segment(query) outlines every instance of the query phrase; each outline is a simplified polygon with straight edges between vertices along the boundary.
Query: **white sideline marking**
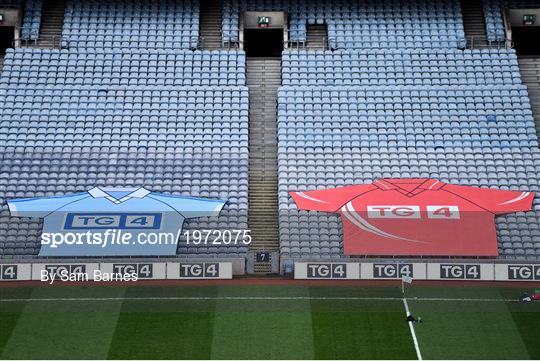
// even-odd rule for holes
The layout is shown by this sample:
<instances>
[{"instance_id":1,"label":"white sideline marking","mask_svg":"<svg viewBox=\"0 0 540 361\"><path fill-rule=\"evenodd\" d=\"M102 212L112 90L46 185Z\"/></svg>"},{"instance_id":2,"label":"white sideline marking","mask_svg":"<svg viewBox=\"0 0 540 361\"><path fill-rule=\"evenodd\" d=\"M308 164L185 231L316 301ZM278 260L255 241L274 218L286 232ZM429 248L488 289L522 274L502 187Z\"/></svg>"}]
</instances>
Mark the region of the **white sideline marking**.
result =
<instances>
[{"instance_id":1,"label":"white sideline marking","mask_svg":"<svg viewBox=\"0 0 540 361\"><path fill-rule=\"evenodd\" d=\"M0 302L45 302L68 301L119 301L123 300L134 301L166 301L213 300L303 300L343 300L360 301L364 300L389 301L400 301L404 299L400 297L316 297L300 296L296 297L292 296L274 297L252 296L254 297L244 296L201 297L195 296L187 296L185 297L97 297L93 298L87 297L65 298L8 298L0 299ZM513 299L493 299L471 298L410 298L416 301L434 301L457 302L519 302L519 300Z\"/></svg>"},{"instance_id":2,"label":"white sideline marking","mask_svg":"<svg viewBox=\"0 0 540 361\"><path fill-rule=\"evenodd\" d=\"M418 361L419 360L423 360L419 346L413 323L414 322L407 322L410 330L417 356ZM408 305L406 298L402 298L405 309L407 318L410 314L410 313Z\"/></svg>"}]
</instances>

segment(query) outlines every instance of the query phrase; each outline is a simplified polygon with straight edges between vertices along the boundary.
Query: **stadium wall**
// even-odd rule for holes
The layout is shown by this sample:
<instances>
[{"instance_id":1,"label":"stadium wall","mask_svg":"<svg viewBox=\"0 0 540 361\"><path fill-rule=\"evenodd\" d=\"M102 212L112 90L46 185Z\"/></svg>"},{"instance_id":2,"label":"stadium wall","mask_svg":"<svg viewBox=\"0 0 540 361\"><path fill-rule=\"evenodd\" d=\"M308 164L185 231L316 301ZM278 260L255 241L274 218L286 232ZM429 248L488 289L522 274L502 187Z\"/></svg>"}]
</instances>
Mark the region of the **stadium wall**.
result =
<instances>
[{"instance_id":1,"label":"stadium wall","mask_svg":"<svg viewBox=\"0 0 540 361\"><path fill-rule=\"evenodd\" d=\"M163 262L144 260L125 260L98 262L94 260L63 261L53 260L49 262L44 261L19 263L15 262L0 262L0 281L26 281L30 280L43 281L50 281L46 277L53 277L57 280L82 281L91 281L98 277L102 280L108 275L116 274L125 275L136 275L137 280L164 280L187 279L230 279L235 275L243 275L245 271L245 260L240 258L226 261L206 260L195 260L171 262ZM61 279L66 276L70 279ZM123 279L124 282L130 279Z\"/></svg>"},{"instance_id":2,"label":"stadium wall","mask_svg":"<svg viewBox=\"0 0 540 361\"><path fill-rule=\"evenodd\" d=\"M341 279L350 280L354 279L367 280L393 280L400 279L405 276L418 280L466 281L540 281L540 263L512 263L450 262L410 262L404 261L396 262L380 261L358 263L352 262L296 262L294 269L294 279L326 279L337 280Z\"/></svg>"},{"instance_id":3,"label":"stadium wall","mask_svg":"<svg viewBox=\"0 0 540 361\"><path fill-rule=\"evenodd\" d=\"M454 262L438 261L434 262L382 261L364 262L295 262L294 267L294 278L300 280L316 279L321 280L398 280L405 276L410 277L415 280L457 281L540 281L540 263ZM118 274L125 275L137 274L137 280L230 279L245 273L243 260L221 262L210 260L172 262L126 261L95 262L90 260L74 262L8 263L0 263L0 281L54 281L80 281L103 281L102 275ZM93 278L97 273L101 279ZM122 279L119 281L130 281L130 279Z\"/></svg>"}]
</instances>

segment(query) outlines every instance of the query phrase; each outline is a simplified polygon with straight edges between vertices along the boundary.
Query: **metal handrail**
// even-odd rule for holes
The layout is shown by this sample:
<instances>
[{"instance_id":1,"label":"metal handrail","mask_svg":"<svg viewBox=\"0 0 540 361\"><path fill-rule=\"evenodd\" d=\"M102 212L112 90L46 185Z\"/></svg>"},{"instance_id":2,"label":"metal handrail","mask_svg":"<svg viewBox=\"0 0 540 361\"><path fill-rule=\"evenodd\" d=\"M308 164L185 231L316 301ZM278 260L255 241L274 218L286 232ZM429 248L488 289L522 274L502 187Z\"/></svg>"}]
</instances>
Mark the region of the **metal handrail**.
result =
<instances>
[{"instance_id":1,"label":"metal handrail","mask_svg":"<svg viewBox=\"0 0 540 361\"><path fill-rule=\"evenodd\" d=\"M12 41L13 47L42 47L43 43L47 43L47 47L51 47L56 49L69 48L71 44L77 43L77 40L68 40L66 44L62 45L62 36L52 35L50 36L42 36L32 39L25 39L18 37ZM503 41L492 41L483 36L469 36L465 38L465 44L464 49L479 49L483 48L500 49L509 49L513 48L514 44L510 38ZM283 41L283 49L298 50L314 49L323 50L334 50L331 44L335 42L331 38L324 36L319 43L311 41L309 43L305 41L287 40ZM220 34L221 42L221 49L230 50L240 50L244 48L243 41L237 41L223 40L223 33ZM191 38L191 43L197 45L191 50L204 50L207 40L204 36L196 36Z\"/></svg>"},{"instance_id":2,"label":"metal handrail","mask_svg":"<svg viewBox=\"0 0 540 361\"><path fill-rule=\"evenodd\" d=\"M47 47L57 48L59 49L64 48L68 48L80 42L82 43L87 42L82 40L75 40L71 39L67 41L65 45L62 45L62 37L53 35L48 37L44 36L32 39L15 38L12 42L13 47L39 47L41 43L48 42ZM194 37L197 39L196 46L191 48L193 50L200 50L204 49L206 41L205 37ZM222 46L224 46L224 49L231 50L239 50L238 42L222 42ZM191 42L195 45L195 40Z\"/></svg>"},{"instance_id":3,"label":"metal handrail","mask_svg":"<svg viewBox=\"0 0 540 361\"><path fill-rule=\"evenodd\" d=\"M50 48L58 49L62 48L61 36L51 35L53 36L42 36L37 38L31 39L15 38L12 42L13 47L16 48L39 47L43 46L43 42L47 42L47 48L52 47Z\"/></svg>"},{"instance_id":4,"label":"metal handrail","mask_svg":"<svg viewBox=\"0 0 540 361\"><path fill-rule=\"evenodd\" d=\"M77 46L77 43L85 43L87 40L77 40L69 39L62 46L62 38L57 36L50 37L44 37L36 39L31 40L19 39L15 39L14 42L19 46L34 46L39 44L39 41L43 41L47 40L52 41L55 48L69 48L73 46ZM200 50L204 49L207 41L205 37L199 36L194 36L190 38L190 50ZM239 50L238 42L221 42L223 48L227 50ZM158 43L168 43L168 41L162 41ZM155 44L159 42L155 42Z\"/></svg>"},{"instance_id":5,"label":"metal handrail","mask_svg":"<svg viewBox=\"0 0 540 361\"><path fill-rule=\"evenodd\" d=\"M465 39L466 44L465 45L465 49L480 49L484 48L497 49L511 49L515 46L511 39L507 39L504 41L494 41L490 40L485 36L467 36Z\"/></svg>"},{"instance_id":6,"label":"metal handrail","mask_svg":"<svg viewBox=\"0 0 540 361\"><path fill-rule=\"evenodd\" d=\"M513 36L512 33L512 28L509 22L508 15L509 17L509 8L505 7L501 9L501 15L503 20L503 24L505 31L506 36L506 41L512 41Z\"/></svg>"},{"instance_id":7,"label":"metal handrail","mask_svg":"<svg viewBox=\"0 0 540 361\"><path fill-rule=\"evenodd\" d=\"M468 36L465 40L464 49L477 49L481 48L500 49L512 49L514 45L512 40L508 39L502 42L489 40L484 36ZM317 49L324 50L334 50L334 48L330 45L336 42L328 37L323 37L319 47L317 43L310 42L310 44L304 41L302 42L291 40L284 42L284 49L297 50Z\"/></svg>"},{"instance_id":8,"label":"metal handrail","mask_svg":"<svg viewBox=\"0 0 540 361\"><path fill-rule=\"evenodd\" d=\"M333 50L330 46L330 38L326 36L323 36L320 42L306 41L302 41L288 40L283 42L283 49L302 50L310 49L319 50Z\"/></svg>"},{"instance_id":9,"label":"metal handrail","mask_svg":"<svg viewBox=\"0 0 540 361\"><path fill-rule=\"evenodd\" d=\"M26 38L22 38L21 35L23 32L23 27L19 26L14 27L15 37L12 41L12 46L16 48L17 47L39 47L43 45L40 43L47 42L51 44L47 44L47 48L52 46L52 48L61 48L61 36L55 35L47 36L39 35L38 37Z\"/></svg>"}]
</instances>

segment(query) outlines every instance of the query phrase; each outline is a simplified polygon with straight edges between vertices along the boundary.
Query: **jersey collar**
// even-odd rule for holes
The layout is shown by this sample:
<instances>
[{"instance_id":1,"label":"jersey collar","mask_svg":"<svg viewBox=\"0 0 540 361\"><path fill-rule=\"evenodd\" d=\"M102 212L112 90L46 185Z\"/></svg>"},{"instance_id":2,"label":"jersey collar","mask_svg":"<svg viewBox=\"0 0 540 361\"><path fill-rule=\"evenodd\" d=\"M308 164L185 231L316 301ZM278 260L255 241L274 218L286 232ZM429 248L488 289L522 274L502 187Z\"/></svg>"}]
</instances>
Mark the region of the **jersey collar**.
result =
<instances>
[{"instance_id":1,"label":"jersey collar","mask_svg":"<svg viewBox=\"0 0 540 361\"><path fill-rule=\"evenodd\" d=\"M424 178L410 178L396 179L384 178L382 179L378 179L373 182L373 184L382 190L397 190L403 193L410 194L417 194L421 191L428 190L438 190L446 184L436 179ZM398 185L401 183L409 183L407 184L415 183L419 186L413 191L409 191L405 190Z\"/></svg>"},{"instance_id":2,"label":"jersey collar","mask_svg":"<svg viewBox=\"0 0 540 361\"><path fill-rule=\"evenodd\" d=\"M435 179L427 179L426 181L421 184L420 188L426 190L438 190L444 186L446 184L445 183Z\"/></svg>"},{"instance_id":3,"label":"jersey collar","mask_svg":"<svg viewBox=\"0 0 540 361\"><path fill-rule=\"evenodd\" d=\"M132 198L142 198L151 193L151 192L146 189L142 187L138 188L105 188L95 187L87 192L94 198L105 198L114 203L119 204L128 200ZM116 198L107 192L112 192L114 191L122 191L126 192L127 191L132 192L119 199Z\"/></svg>"}]
</instances>

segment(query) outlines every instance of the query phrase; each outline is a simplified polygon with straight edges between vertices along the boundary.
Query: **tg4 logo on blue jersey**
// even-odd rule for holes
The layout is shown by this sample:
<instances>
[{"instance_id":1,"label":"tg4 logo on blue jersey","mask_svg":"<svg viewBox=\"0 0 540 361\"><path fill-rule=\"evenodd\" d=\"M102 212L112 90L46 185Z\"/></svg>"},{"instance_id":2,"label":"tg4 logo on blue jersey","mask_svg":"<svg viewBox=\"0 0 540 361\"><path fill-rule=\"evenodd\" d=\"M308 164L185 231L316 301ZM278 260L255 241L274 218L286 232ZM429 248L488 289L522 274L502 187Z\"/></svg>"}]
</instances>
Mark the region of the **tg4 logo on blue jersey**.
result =
<instances>
[{"instance_id":1,"label":"tg4 logo on blue jersey","mask_svg":"<svg viewBox=\"0 0 540 361\"><path fill-rule=\"evenodd\" d=\"M96 229L159 229L161 225L161 221L162 215L159 213L68 213L65 222L64 229L85 229L89 230Z\"/></svg>"}]
</instances>

